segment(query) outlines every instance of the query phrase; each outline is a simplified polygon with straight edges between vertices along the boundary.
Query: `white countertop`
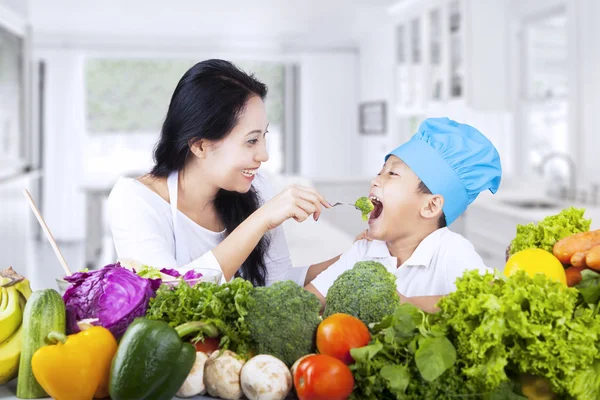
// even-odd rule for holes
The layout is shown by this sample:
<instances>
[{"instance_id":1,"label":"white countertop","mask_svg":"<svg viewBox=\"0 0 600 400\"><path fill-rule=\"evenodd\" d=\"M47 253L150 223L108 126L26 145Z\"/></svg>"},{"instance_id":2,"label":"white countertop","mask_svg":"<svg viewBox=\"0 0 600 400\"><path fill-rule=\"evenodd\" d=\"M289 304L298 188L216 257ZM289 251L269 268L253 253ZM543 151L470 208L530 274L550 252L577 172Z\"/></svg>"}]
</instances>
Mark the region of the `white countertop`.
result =
<instances>
[{"instance_id":1,"label":"white countertop","mask_svg":"<svg viewBox=\"0 0 600 400\"><path fill-rule=\"evenodd\" d=\"M544 186L537 183L524 182L524 183L503 187L494 195L489 192L485 192L480 195L470 207L475 207L512 216L517 218L534 222L539 221L547 216L558 214L562 210L571 206L578 208L586 208L585 217L592 219L592 229L600 229L600 207L587 204L583 204L577 201L569 201L551 197L547 195ZM545 203L553 205L552 207L534 208L526 208L517 206L512 204L520 202L534 202Z\"/></svg>"},{"instance_id":2,"label":"white countertop","mask_svg":"<svg viewBox=\"0 0 600 400\"><path fill-rule=\"evenodd\" d=\"M16 384L17 382L16 379L7 384L0 387L0 400L20 400L16 396ZM188 399L197 400L214 400L214 398L206 396L195 396ZM175 400L180 398L174 397L173 399Z\"/></svg>"}]
</instances>

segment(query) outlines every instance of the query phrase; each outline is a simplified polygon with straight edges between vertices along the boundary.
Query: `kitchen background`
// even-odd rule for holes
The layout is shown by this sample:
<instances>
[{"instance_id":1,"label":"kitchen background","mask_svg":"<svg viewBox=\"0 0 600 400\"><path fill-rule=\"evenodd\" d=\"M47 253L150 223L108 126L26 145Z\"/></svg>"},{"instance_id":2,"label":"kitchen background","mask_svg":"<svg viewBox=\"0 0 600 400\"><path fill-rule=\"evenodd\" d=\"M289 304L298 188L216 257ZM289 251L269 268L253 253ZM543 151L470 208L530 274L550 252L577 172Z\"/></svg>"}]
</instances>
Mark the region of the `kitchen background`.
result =
<instances>
[{"instance_id":1,"label":"kitchen background","mask_svg":"<svg viewBox=\"0 0 600 400\"><path fill-rule=\"evenodd\" d=\"M103 205L118 175L139 176L150 169L152 149L173 90L182 73L197 61L214 57L227 59L254 73L270 87L267 105L272 126L269 141L271 159L263 168L277 189L296 182L315 186L331 201L351 201L366 193L387 152L409 138L425 117L445 116L476 126L494 142L503 158L504 180L498 195L482 195L451 228L470 239L489 266L502 268L505 249L515 233L516 224L539 220L569 204L584 206L600 228L600 156L596 119L600 112L600 1L594 0L270 0L209 2L194 0L103 0L0 0L0 266L12 266L31 278L34 287L49 286L62 271L21 193L24 187L31 192L71 269L97 268L116 260ZM332 257L349 247L354 237L366 227L355 210L338 208L326 212L318 223L284 224L295 265L305 265Z\"/></svg>"}]
</instances>

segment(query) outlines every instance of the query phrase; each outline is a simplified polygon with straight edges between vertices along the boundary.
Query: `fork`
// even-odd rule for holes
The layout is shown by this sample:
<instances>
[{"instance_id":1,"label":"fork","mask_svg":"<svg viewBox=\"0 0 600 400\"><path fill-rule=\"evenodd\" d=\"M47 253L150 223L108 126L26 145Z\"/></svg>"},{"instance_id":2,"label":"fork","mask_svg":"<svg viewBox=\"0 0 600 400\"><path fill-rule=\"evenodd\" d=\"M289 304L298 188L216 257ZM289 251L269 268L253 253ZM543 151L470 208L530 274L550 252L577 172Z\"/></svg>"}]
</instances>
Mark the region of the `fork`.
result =
<instances>
[{"instance_id":1,"label":"fork","mask_svg":"<svg viewBox=\"0 0 600 400\"><path fill-rule=\"evenodd\" d=\"M337 202L337 203L331 205L332 208L341 205L347 205L351 206L360 211L360 208L358 207L354 204L341 202Z\"/></svg>"}]
</instances>

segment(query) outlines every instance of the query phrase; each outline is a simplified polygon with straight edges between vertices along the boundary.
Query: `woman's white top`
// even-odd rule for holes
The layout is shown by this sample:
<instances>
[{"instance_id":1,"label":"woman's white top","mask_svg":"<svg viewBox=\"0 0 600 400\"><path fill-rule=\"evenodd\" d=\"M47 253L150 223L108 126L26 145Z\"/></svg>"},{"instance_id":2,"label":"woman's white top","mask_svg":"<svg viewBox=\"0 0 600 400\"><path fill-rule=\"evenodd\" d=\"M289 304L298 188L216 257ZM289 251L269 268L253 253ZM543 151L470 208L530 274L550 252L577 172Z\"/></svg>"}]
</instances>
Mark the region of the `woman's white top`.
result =
<instances>
[{"instance_id":1,"label":"woman's white top","mask_svg":"<svg viewBox=\"0 0 600 400\"><path fill-rule=\"evenodd\" d=\"M199 225L177 209L177 198L178 172L173 172L167 179L170 203L142 183L132 178L120 177L110 193L107 210L117 255L121 259L130 259L157 268L186 268L195 267L222 270L212 251L225 237L223 232L214 232ZM266 284L270 285L279 280L292 280L303 287L308 267L299 267L293 268L283 228L279 226L269 232L271 242L265 257L267 271ZM263 204L273 196L264 176L257 174L253 184L259 195Z\"/></svg>"}]
</instances>

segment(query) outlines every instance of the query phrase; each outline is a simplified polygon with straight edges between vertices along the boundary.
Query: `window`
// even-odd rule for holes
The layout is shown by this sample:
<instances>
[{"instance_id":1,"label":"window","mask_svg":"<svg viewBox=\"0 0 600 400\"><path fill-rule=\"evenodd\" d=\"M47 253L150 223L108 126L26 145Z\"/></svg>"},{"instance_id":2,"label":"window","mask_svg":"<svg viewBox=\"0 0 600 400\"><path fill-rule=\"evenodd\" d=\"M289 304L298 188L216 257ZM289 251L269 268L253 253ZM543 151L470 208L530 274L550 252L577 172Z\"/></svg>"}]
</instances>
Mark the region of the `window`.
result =
<instances>
[{"instance_id":1,"label":"window","mask_svg":"<svg viewBox=\"0 0 600 400\"><path fill-rule=\"evenodd\" d=\"M568 60L566 18L565 12L534 19L525 24L522 39L522 43L525 56L522 61L523 77L521 91L523 98L523 110L524 114L522 130L526 135L527 163L525 167L528 173L539 168L544 157L555 152L569 154L568 125L568 77L567 64ZM563 174L567 172L565 163L557 162L553 169L554 174Z\"/></svg>"},{"instance_id":2,"label":"window","mask_svg":"<svg viewBox=\"0 0 600 400\"><path fill-rule=\"evenodd\" d=\"M119 135L138 134L149 134L156 135L160 130L173 92L180 78L197 61L189 60L161 59L109 59L89 58L86 63L85 71L86 87L86 123L88 135L98 135L115 134ZM253 74L269 87L266 104L270 125L267 141L269 148L270 160L264 167L271 171L281 173L283 162L284 97L285 64L275 62L250 62L244 61L235 63L242 69Z\"/></svg>"},{"instance_id":3,"label":"window","mask_svg":"<svg viewBox=\"0 0 600 400\"><path fill-rule=\"evenodd\" d=\"M0 159L3 165L22 165L26 160L24 122L24 84L22 66L23 40L0 27Z\"/></svg>"}]
</instances>

